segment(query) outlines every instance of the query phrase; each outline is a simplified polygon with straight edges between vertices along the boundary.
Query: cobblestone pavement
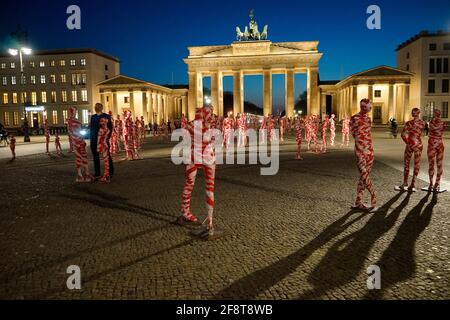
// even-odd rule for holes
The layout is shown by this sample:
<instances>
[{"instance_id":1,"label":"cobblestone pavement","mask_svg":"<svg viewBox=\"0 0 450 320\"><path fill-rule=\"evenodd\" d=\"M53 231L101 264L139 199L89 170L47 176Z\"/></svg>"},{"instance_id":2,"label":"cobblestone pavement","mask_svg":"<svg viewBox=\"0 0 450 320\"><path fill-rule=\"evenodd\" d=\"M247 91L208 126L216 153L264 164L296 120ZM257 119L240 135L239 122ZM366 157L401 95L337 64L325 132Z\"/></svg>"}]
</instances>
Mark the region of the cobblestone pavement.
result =
<instances>
[{"instance_id":1,"label":"cobblestone pavement","mask_svg":"<svg viewBox=\"0 0 450 320\"><path fill-rule=\"evenodd\" d=\"M202 241L190 236L191 227L181 227L171 223L178 216L185 168L171 164L169 156L172 144L165 142L152 142L145 145L144 160L116 163L116 174L111 184L76 184L73 155L61 157L40 155L25 156L12 163L2 160L0 164L0 188L2 195L0 223L0 298L7 299L237 299L351 299L374 298L403 299L450 299L449 206L449 192L436 196L421 192L409 195L394 192L392 187L402 179L400 172L380 162L375 162L373 178L382 208L377 214L349 210L356 190L357 172L351 149L334 149L324 155L304 153L305 161L294 161L294 141L290 138L281 149L279 174L272 176L260 176L258 165L224 165L217 168L215 223L226 231L226 236L214 241ZM66 270L71 264L81 267L82 290L69 291L66 287ZM374 264L380 266L382 291L367 291L367 267ZM192 203L194 213L204 217L204 180L200 173Z\"/></svg>"}]
</instances>

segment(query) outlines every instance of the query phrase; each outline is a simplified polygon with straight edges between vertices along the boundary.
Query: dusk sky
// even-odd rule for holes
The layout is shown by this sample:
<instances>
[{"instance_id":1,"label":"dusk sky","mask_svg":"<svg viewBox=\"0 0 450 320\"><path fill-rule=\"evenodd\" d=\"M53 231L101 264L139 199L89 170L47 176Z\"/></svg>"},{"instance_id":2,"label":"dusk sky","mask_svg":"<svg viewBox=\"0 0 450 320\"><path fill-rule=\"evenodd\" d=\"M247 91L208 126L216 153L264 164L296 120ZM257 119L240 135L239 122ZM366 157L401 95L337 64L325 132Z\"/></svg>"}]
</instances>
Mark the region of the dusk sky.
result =
<instances>
[{"instance_id":1,"label":"dusk sky","mask_svg":"<svg viewBox=\"0 0 450 320\"><path fill-rule=\"evenodd\" d=\"M20 24L29 34L32 49L92 47L120 58L122 74L160 84L172 83L172 73L174 83L187 83L187 68L182 59L188 55L187 46L231 44L235 39L235 26L243 27L249 23L248 10L255 8L255 19L262 30L264 24L269 24L269 40L275 42L320 40L319 49L324 54L319 64L320 80L341 79L351 74L380 65L396 66L395 47L422 30L450 30L450 0L429 1L299 1L202 1L181 1L175 0L165 1L75 0L71 1L61 0L7 1L2 4L0 36L3 52L8 48L8 35ZM246 98L260 105L262 98L262 76L245 77ZM367 30L366 25L366 9L371 3L381 7L382 30ZM81 7L81 30L71 31L66 28L66 7L75 3ZM284 80L282 76L274 76L274 106L284 104ZM305 89L306 76L296 76L296 97ZM226 90L232 90L232 79L227 77L224 81ZM210 81L204 81L208 87Z\"/></svg>"}]
</instances>

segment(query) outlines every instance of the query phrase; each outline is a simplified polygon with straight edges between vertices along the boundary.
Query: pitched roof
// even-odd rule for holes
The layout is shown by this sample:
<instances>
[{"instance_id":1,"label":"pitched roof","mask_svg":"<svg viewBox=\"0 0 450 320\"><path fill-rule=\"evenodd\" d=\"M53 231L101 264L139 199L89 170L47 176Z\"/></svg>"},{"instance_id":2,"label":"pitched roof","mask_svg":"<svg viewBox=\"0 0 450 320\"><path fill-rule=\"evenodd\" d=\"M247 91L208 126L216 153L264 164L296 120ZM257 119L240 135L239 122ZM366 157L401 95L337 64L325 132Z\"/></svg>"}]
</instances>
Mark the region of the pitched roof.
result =
<instances>
[{"instance_id":1,"label":"pitched roof","mask_svg":"<svg viewBox=\"0 0 450 320\"><path fill-rule=\"evenodd\" d=\"M100 85L116 85L135 84L148 84L148 83L142 80L137 79L122 75L118 75L110 79L105 80L97 84Z\"/></svg>"},{"instance_id":2,"label":"pitched roof","mask_svg":"<svg viewBox=\"0 0 450 320\"><path fill-rule=\"evenodd\" d=\"M379 66L374 68L354 74L350 77L357 77L388 76L409 76L413 75L412 73L395 68L387 66Z\"/></svg>"}]
</instances>

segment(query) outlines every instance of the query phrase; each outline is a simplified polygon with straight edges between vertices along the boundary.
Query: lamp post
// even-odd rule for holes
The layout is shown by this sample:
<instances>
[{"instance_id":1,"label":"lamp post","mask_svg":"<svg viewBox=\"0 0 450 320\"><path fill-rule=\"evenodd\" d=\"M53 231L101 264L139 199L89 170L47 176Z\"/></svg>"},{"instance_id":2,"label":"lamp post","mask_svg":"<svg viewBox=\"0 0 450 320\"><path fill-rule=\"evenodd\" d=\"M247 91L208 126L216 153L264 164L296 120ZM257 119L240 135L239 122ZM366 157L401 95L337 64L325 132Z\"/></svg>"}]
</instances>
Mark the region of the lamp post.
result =
<instances>
[{"instance_id":1,"label":"lamp post","mask_svg":"<svg viewBox=\"0 0 450 320\"><path fill-rule=\"evenodd\" d=\"M24 47L20 47L22 48L14 49L9 49L8 52L13 56L19 56L20 68L20 81L21 85L24 85L24 71L23 58L23 54L28 55L32 54L32 49ZM21 90L21 97L20 97L23 101L23 113L24 115L22 129L23 127L24 137L24 142L30 142L29 131L29 127L27 118L25 105L26 103L23 98L23 93Z\"/></svg>"}]
</instances>

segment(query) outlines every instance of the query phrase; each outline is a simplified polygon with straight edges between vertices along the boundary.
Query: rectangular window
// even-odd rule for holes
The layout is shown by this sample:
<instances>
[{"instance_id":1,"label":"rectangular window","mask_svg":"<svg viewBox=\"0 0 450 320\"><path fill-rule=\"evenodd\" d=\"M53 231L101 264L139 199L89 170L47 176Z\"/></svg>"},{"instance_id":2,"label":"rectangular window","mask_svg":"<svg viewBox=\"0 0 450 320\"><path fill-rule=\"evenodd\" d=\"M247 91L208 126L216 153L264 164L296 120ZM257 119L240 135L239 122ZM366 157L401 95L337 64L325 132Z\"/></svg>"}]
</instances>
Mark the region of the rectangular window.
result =
<instances>
[{"instance_id":1,"label":"rectangular window","mask_svg":"<svg viewBox=\"0 0 450 320\"><path fill-rule=\"evenodd\" d=\"M63 110L63 118L65 122L68 118L68 111L67 110Z\"/></svg>"},{"instance_id":2,"label":"rectangular window","mask_svg":"<svg viewBox=\"0 0 450 320\"><path fill-rule=\"evenodd\" d=\"M42 91L41 94L41 102L43 103L47 103L47 93L46 91Z\"/></svg>"},{"instance_id":3,"label":"rectangular window","mask_svg":"<svg viewBox=\"0 0 450 320\"><path fill-rule=\"evenodd\" d=\"M14 126L18 126L19 124L19 113L17 112L13 112L13 124Z\"/></svg>"},{"instance_id":4,"label":"rectangular window","mask_svg":"<svg viewBox=\"0 0 450 320\"><path fill-rule=\"evenodd\" d=\"M45 84L46 83L46 79L45 75L42 75L41 74L40 79L41 84Z\"/></svg>"},{"instance_id":5,"label":"rectangular window","mask_svg":"<svg viewBox=\"0 0 450 320\"><path fill-rule=\"evenodd\" d=\"M436 73L442 73L442 58L437 58L436 61L436 65L437 65L436 69Z\"/></svg>"},{"instance_id":6,"label":"rectangular window","mask_svg":"<svg viewBox=\"0 0 450 320\"><path fill-rule=\"evenodd\" d=\"M443 61L443 73L449 73L449 58L444 58Z\"/></svg>"},{"instance_id":7,"label":"rectangular window","mask_svg":"<svg viewBox=\"0 0 450 320\"><path fill-rule=\"evenodd\" d=\"M65 66L66 65L65 60L60 60L60 66Z\"/></svg>"},{"instance_id":8,"label":"rectangular window","mask_svg":"<svg viewBox=\"0 0 450 320\"><path fill-rule=\"evenodd\" d=\"M435 59L430 59L429 64L429 73L435 73Z\"/></svg>"},{"instance_id":9,"label":"rectangular window","mask_svg":"<svg viewBox=\"0 0 450 320\"><path fill-rule=\"evenodd\" d=\"M2 83L5 87L7 84L7 78L5 75L2 80Z\"/></svg>"},{"instance_id":10,"label":"rectangular window","mask_svg":"<svg viewBox=\"0 0 450 320\"><path fill-rule=\"evenodd\" d=\"M433 79L429 79L428 82L428 93L435 93L435 80Z\"/></svg>"},{"instance_id":11,"label":"rectangular window","mask_svg":"<svg viewBox=\"0 0 450 320\"><path fill-rule=\"evenodd\" d=\"M108 71L108 65L105 64L105 71Z\"/></svg>"},{"instance_id":12,"label":"rectangular window","mask_svg":"<svg viewBox=\"0 0 450 320\"><path fill-rule=\"evenodd\" d=\"M58 124L58 114L57 110L53 110L52 113L52 123L54 124Z\"/></svg>"},{"instance_id":13,"label":"rectangular window","mask_svg":"<svg viewBox=\"0 0 450 320\"><path fill-rule=\"evenodd\" d=\"M81 98L83 102L87 102L88 100L88 94L86 89L82 89L84 90L81 90Z\"/></svg>"},{"instance_id":14,"label":"rectangular window","mask_svg":"<svg viewBox=\"0 0 450 320\"><path fill-rule=\"evenodd\" d=\"M21 95L21 101L22 103L26 103L27 101L27 94L26 92L22 92Z\"/></svg>"},{"instance_id":15,"label":"rectangular window","mask_svg":"<svg viewBox=\"0 0 450 320\"><path fill-rule=\"evenodd\" d=\"M376 98L380 98L381 96L381 90L374 90L374 95Z\"/></svg>"},{"instance_id":16,"label":"rectangular window","mask_svg":"<svg viewBox=\"0 0 450 320\"><path fill-rule=\"evenodd\" d=\"M35 92L31 92L31 104L33 105L37 105L37 93Z\"/></svg>"},{"instance_id":17,"label":"rectangular window","mask_svg":"<svg viewBox=\"0 0 450 320\"><path fill-rule=\"evenodd\" d=\"M39 66L41 67L45 67L45 61L40 61Z\"/></svg>"},{"instance_id":18,"label":"rectangular window","mask_svg":"<svg viewBox=\"0 0 450 320\"><path fill-rule=\"evenodd\" d=\"M16 85L16 76L11 76L11 83L12 85Z\"/></svg>"},{"instance_id":19,"label":"rectangular window","mask_svg":"<svg viewBox=\"0 0 450 320\"><path fill-rule=\"evenodd\" d=\"M437 47L436 43L430 43L429 46L429 50L431 51L435 51Z\"/></svg>"},{"instance_id":20,"label":"rectangular window","mask_svg":"<svg viewBox=\"0 0 450 320\"><path fill-rule=\"evenodd\" d=\"M13 94L13 104L17 104L18 102L18 97L16 92L13 92L12 96Z\"/></svg>"},{"instance_id":21,"label":"rectangular window","mask_svg":"<svg viewBox=\"0 0 450 320\"><path fill-rule=\"evenodd\" d=\"M9 100L8 93L3 93L3 104L8 104L9 102Z\"/></svg>"},{"instance_id":22,"label":"rectangular window","mask_svg":"<svg viewBox=\"0 0 450 320\"><path fill-rule=\"evenodd\" d=\"M37 76L33 75L31 76L30 77L30 83L32 84L36 84L36 77Z\"/></svg>"},{"instance_id":23,"label":"rectangular window","mask_svg":"<svg viewBox=\"0 0 450 320\"><path fill-rule=\"evenodd\" d=\"M77 92L78 91L74 90L71 92L72 98L72 102L77 102Z\"/></svg>"},{"instance_id":24,"label":"rectangular window","mask_svg":"<svg viewBox=\"0 0 450 320\"><path fill-rule=\"evenodd\" d=\"M448 106L449 102L447 101L443 102L442 103L442 118L448 118Z\"/></svg>"},{"instance_id":25,"label":"rectangular window","mask_svg":"<svg viewBox=\"0 0 450 320\"><path fill-rule=\"evenodd\" d=\"M81 59L80 61L80 65L85 66L86 64L86 59Z\"/></svg>"},{"instance_id":26,"label":"rectangular window","mask_svg":"<svg viewBox=\"0 0 450 320\"><path fill-rule=\"evenodd\" d=\"M10 126L10 117L9 112L4 112L4 116L5 126Z\"/></svg>"},{"instance_id":27,"label":"rectangular window","mask_svg":"<svg viewBox=\"0 0 450 320\"><path fill-rule=\"evenodd\" d=\"M446 43L443 44L443 49L446 50L450 50L450 42Z\"/></svg>"},{"instance_id":28,"label":"rectangular window","mask_svg":"<svg viewBox=\"0 0 450 320\"><path fill-rule=\"evenodd\" d=\"M56 83L56 75L52 74L51 76L50 74L50 81L52 84Z\"/></svg>"},{"instance_id":29,"label":"rectangular window","mask_svg":"<svg viewBox=\"0 0 450 320\"><path fill-rule=\"evenodd\" d=\"M76 85L76 74L72 74L71 76L72 80L72 85Z\"/></svg>"},{"instance_id":30,"label":"rectangular window","mask_svg":"<svg viewBox=\"0 0 450 320\"><path fill-rule=\"evenodd\" d=\"M34 61L30 61L30 67L33 68L35 67L35 62Z\"/></svg>"},{"instance_id":31,"label":"rectangular window","mask_svg":"<svg viewBox=\"0 0 450 320\"><path fill-rule=\"evenodd\" d=\"M55 61L53 60L50 61L50 66L53 67L55 66Z\"/></svg>"},{"instance_id":32,"label":"rectangular window","mask_svg":"<svg viewBox=\"0 0 450 320\"><path fill-rule=\"evenodd\" d=\"M82 113L82 120L83 124L88 124L89 122L89 114L88 110L83 110Z\"/></svg>"},{"instance_id":33,"label":"rectangular window","mask_svg":"<svg viewBox=\"0 0 450 320\"><path fill-rule=\"evenodd\" d=\"M82 74L81 77L81 84L84 84L82 85L86 84L87 77L86 74Z\"/></svg>"},{"instance_id":34,"label":"rectangular window","mask_svg":"<svg viewBox=\"0 0 450 320\"><path fill-rule=\"evenodd\" d=\"M124 97L124 103L127 103L125 104L129 103L129 97Z\"/></svg>"},{"instance_id":35,"label":"rectangular window","mask_svg":"<svg viewBox=\"0 0 450 320\"><path fill-rule=\"evenodd\" d=\"M63 90L62 92L61 90L61 98L63 103L66 103L67 101L67 91Z\"/></svg>"},{"instance_id":36,"label":"rectangular window","mask_svg":"<svg viewBox=\"0 0 450 320\"><path fill-rule=\"evenodd\" d=\"M56 103L56 91L52 91L51 94L51 101L52 103Z\"/></svg>"},{"instance_id":37,"label":"rectangular window","mask_svg":"<svg viewBox=\"0 0 450 320\"><path fill-rule=\"evenodd\" d=\"M442 92L444 93L448 93L449 91L449 79L443 79L442 82Z\"/></svg>"},{"instance_id":38,"label":"rectangular window","mask_svg":"<svg viewBox=\"0 0 450 320\"><path fill-rule=\"evenodd\" d=\"M61 83L66 83L66 75L64 74L62 74L60 75L61 79Z\"/></svg>"},{"instance_id":39,"label":"rectangular window","mask_svg":"<svg viewBox=\"0 0 450 320\"><path fill-rule=\"evenodd\" d=\"M11 62L10 66L12 70L13 69L15 68L15 62Z\"/></svg>"},{"instance_id":40,"label":"rectangular window","mask_svg":"<svg viewBox=\"0 0 450 320\"><path fill-rule=\"evenodd\" d=\"M2 63L1 65L1 69L5 69L6 67L6 63Z\"/></svg>"},{"instance_id":41,"label":"rectangular window","mask_svg":"<svg viewBox=\"0 0 450 320\"><path fill-rule=\"evenodd\" d=\"M26 84L26 79L25 75L22 75L21 78L21 84Z\"/></svg>"},{"instance_id":42,"label":"rectangular window","mask_svg":"<svg viewBox=\"0 0 450 320\"><path fill-rule=\"evenodd\" d=\"M71 61L70 59L70 64L71 66L75 66L76 64L76 62L73 58Z\"/></svg>"},{"instance_id":43,"label":"rectangular window","mask_svg":"<svg viewBox=\"0 0 450 320\"><path fill-rule=\"evenodd\" d=\"M81 74L76 74L76 84L79 85L81 84Z\"/></svg>"}]
</instances>

